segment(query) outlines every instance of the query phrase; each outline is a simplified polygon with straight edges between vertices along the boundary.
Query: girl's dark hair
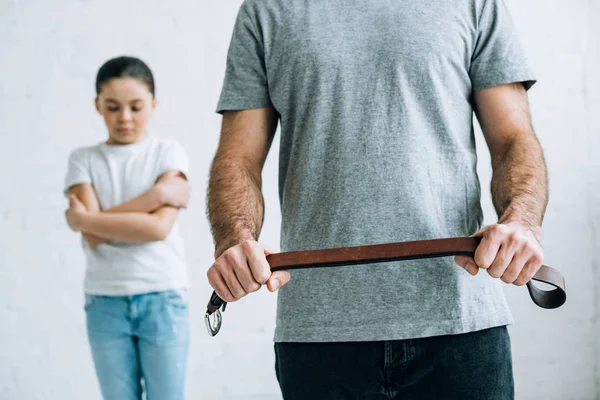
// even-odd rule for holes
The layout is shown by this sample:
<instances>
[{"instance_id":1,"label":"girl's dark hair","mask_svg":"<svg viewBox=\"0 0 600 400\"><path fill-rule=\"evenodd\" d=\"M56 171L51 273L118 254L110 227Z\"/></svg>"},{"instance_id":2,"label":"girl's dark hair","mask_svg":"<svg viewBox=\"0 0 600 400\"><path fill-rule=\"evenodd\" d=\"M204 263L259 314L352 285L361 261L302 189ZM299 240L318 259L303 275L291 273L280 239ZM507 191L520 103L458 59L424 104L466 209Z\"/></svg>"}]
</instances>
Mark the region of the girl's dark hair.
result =
<instances>
[{"instance_id":1,"label":"girl's dark hair","mask_svg":"<svg viewBox=\"0 0 600 400\"><path fill-rule=\"evenodd\" d=\"M149 67L140 59L133 57L123 56L111 59L104 63L98 72L96 79L96 93L99 95L102 85L114 78L124 78L128 77L138 79L145 83L148 87L149 91L155 96L155 87L153 75Z\"/></svg>"}]
</instances>

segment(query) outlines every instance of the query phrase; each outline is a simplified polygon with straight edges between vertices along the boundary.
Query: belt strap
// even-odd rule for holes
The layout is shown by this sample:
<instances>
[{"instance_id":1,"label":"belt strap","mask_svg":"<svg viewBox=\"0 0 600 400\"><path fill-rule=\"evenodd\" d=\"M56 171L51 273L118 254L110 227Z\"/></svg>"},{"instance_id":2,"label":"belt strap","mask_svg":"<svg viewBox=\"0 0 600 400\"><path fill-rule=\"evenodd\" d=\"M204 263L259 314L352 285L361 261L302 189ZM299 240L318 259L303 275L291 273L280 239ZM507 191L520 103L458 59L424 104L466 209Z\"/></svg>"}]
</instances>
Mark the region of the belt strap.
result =
<instances>
[{"instance_id":1,"label":"belt strap","mask_svg":"<svg viewBox=\"0 0 600 400\"><path fill-rule=\"evenodd\" d=\"M480 242L480 238L463 237L454 238L414 241L317 250L287 252L272 254L266 257L272 271L345 266L395 261L431 258L461 255L466 256L474 256L475 251ZM542 308L551 309L558 308L566 302L566 294L564 277L556 270L548 266L542 265L532 279L541 282L551 285L555 288L547 291L537 288L531 281L527 283L529 293L534 303ZM221 317L219 312L217 329L210 327L208 317L219 310L222 304L224 312L226 303L213 292L207 308L206 320L208 329L212 336L216 335L220 327Z\"/></svg>"},{"instance_id":2,"label":"belt strap","mask_svg":"<svg viewBox=\"0 0 600 400\"><path fill-rule=\"evenodd\" d=\"M266 257L272 271L287 270L322 267L332 267L348 265L355 265L394 261L421 259L460 255L473 257L479 242L479 238L465 237L458 238L428 240L371 245L318 250L288 252L273 254ZM548 266L543 265L531 279L551 285L555 289L548 291L539 289L530 282L526 283L530 295L535 304L543 308L551 309L560 307L566 300L566 294L564 277L556 270Z\"/></svg>"}]
</instances>

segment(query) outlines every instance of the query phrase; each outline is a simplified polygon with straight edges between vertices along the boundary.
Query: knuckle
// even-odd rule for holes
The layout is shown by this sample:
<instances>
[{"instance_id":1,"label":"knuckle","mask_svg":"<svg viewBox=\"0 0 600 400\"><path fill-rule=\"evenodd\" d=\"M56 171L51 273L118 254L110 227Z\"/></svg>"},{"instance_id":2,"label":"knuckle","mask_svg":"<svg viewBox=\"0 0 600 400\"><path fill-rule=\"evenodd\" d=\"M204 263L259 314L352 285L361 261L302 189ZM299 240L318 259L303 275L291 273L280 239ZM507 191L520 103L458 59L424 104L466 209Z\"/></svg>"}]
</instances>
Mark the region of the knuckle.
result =
<instances>
[{"instance_id":1,"label":"knuckle","mask_svg":"<svg viewBox=\"0 0 600 400\"><path fill-rule=\"evenodd\" d=\"M253 250L254 246L252 241L246 240L240 244L241 249L246 253L251 253Z\"/></svg>"},{"instance_id":2,"label":"knuckle","mask_svg":"<svg viewBox=\"0 0 600 400\"><path fill-rule=\"evenodd\" d=\"M223 254L224 258L224 264L226 264L232 269L240 269L241 266L240 263L241 258L238 252L235 251L235 249L231 249L227 251L227 252Z\"/></svg>"},{"instance_id":3,"label":"knuckle","mask_svg":"<svg viewBox=\"0 0 600 400\"><path fill-rule=\"evenodd\" d=\"M540 253L542 251L541 250L540 246L536 243L534 239L530 239L524 238L523 240L525 243L525 248L529 251L536 253Z\"/></svg>"},{"instance_id":4,"label":"knuckle","mask_svg":"<svg viewBox=\"0 0 600 400\"><path fill-rule=\"evenodd\" d=\"M224 271L226 270L227 266L228 263L226 258L223 256L218 259L215 262L212 268L210 268L215 270L215 272Z\"/></svg>"},{"instance_id":5,"label":"knuckle","mask_svg":"<svg viewBox=\"0 0 600 400\"><path fill-rule=\"evenodd\" d=\"M211 267L206 273L208 279L211 284L212 284L218 281L218 278L220 274L218 270L214 267Z\"/></svg>"},{"instance_id":6,"label":"knuckle","mask_svg":"<svg viewBox=\"0 0 600 400\"><path fill-rule=\"evenodd\" d=\"M514 244L519 243L522 239L521 235L517 232L515 231L511 231L513 232L508 232L506 235L507 240L510 244Z\"/></svg>"},{"instance_id":7,"label":"knuckle","mask_svg":"<svg viewBox=\"0 0 600 400\"><path fill-rule=\"evenodd\" d=\"M216 265L221 265L221 266L228 263L230 259L230 257L231 249L226 249L228 250L223 251L220 256L216 259L215 264Z\"/></svg>"},{"instance_id":8,"label":"knuckle","mask_svg":"<svg viewBox=\"0 0 600 400\"><path fill-rule=\"evenodd\" d=\"M504 225L500 224L495 224L490 228L490 232L493 237L496 237L501 236L506 234L507 230L507 229Z\"/></svg>"},{"instance_id":9,"label":"knuckle","mask_svg":"<svg viewBox=\"0 0 600 400\"><path fill-rule=\"evenodd\" d=\"M529 241L525 241L521 247L521 252L529 255L533 255L536 251L535 246Z\"/></svg>"},{"instance_id":10,"label":"knuckle","mask_svg":"<svg viewBox=\"0 0 600 400\"><path fill-rule=\"evenodd\" d=\"M531 258L530 260L533 264L538 265L542 264L544 257L543 253L541 252L535 252Z\"/></svg>"},{"instance_id":11,"label":"knuckle","mask_svg":"<svg viewBox=\"0 0 600 400\"><path fill-rule=\"evenodd\" d=\"M243 270L245 265L243 261L244 257L240 254L235 252L231 252L228 257L228 262L231 268L235 270Z\"/></svg>"},{"instance_id":12,"label":"knuckle","mask_svg":"<svg viewBox=\"0 0 600 400\"><path fill-rule=\"evenodd\" d=\"M219 258L221 260L230 260L232 257L234 252L234 248L228 248L223 252Z\"/></svg>"}]
</instances>

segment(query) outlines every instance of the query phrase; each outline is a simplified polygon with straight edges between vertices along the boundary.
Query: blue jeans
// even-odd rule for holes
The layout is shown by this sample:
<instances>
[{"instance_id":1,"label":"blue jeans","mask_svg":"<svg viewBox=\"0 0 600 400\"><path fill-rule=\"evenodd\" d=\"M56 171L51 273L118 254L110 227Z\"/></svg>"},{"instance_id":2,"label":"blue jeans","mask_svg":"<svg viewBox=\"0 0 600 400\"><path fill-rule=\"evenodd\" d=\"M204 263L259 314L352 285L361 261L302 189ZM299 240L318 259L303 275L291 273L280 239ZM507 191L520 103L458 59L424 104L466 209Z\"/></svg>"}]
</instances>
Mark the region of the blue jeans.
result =
<instances>
[{"instance_id":1,"label":"blue jeans","mask_svg":"<svg viewBox=\"0 0 600 400\"><path fill-rule=\"evenodd\" d=\"M336 343L276 343L276 374L285 400L438 400L514 400L514 389L510 340L506 327L498 327L471 333L395 341Z\"/></svg>"},{"instance_id":2,"label":"blue jeans","mask_svg":"<svg viewBox=\"0 0 600 400\"><path fill-rule=\"evenodd\" d=\"M186 365L189 342L188 303L186 289L182 289L128 296L103 296L86 294L85 308L86 312L88 336L95 367L103 398L107 400L140 400L144 390L147 400L180 400L184 398Z\"/></svg>"}]
</instances>

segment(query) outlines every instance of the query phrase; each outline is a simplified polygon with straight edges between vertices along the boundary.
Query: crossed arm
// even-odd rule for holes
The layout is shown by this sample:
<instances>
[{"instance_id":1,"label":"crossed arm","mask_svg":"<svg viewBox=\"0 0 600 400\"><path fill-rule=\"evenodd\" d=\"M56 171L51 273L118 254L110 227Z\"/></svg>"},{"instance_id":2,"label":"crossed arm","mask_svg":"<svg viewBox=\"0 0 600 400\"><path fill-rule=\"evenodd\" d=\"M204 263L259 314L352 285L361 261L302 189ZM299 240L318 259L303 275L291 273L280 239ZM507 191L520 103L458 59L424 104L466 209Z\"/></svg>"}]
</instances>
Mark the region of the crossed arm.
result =
<instances>
[{"instance_id":1,"label":"crossed arm","mask_svg":"<svg viewBox=\"0 0 600 400\"><path fill-rule=\"evenodd\" d=\"M142 243L156 241L165 239L171 230L177 216L179 208L186 207L189 197L189 185L183 174L177 171L171 171L162 175L151 189L134 199L107 210L101 210L96 193L92 185L84 184L74 186L69 189L70 201L70 206L66 213L66 217L70 227L76 231L81 231L87 242L93 246L113 240L134 243Z\"/></svg>"}]
</instances>

